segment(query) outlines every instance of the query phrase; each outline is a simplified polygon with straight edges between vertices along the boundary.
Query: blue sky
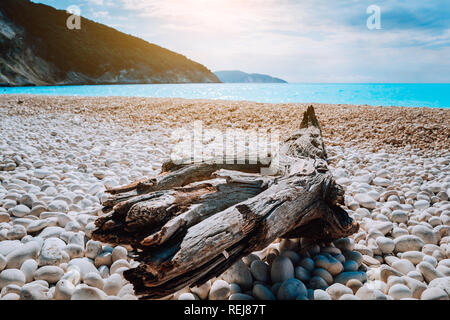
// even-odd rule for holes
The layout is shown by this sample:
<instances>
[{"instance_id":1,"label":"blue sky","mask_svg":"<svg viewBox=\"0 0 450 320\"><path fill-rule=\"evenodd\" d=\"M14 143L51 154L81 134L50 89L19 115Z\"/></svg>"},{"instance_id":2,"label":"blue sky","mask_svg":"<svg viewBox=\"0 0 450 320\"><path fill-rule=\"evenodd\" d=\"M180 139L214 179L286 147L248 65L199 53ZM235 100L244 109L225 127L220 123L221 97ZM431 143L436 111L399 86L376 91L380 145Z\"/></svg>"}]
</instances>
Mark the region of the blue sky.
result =
<instances>
[{"instance_id":1,"label":"blue sky","mask_svg":"<svg viewBox=\"0 0 450 320\"><path fill-rule=\"evenodd\" d=\"M450 82L450 0L444 0L219 0L35 0L63 10L72 5L78 5L84 17L110 26L182 54L193 60L203 64L211 70L241 70L247 72L264 73L283 78L290 82ZM381 29L369 30L366 24L368 17L367 8L371 5L377 5L381 11Z\"/></svg>"}]
</instances>

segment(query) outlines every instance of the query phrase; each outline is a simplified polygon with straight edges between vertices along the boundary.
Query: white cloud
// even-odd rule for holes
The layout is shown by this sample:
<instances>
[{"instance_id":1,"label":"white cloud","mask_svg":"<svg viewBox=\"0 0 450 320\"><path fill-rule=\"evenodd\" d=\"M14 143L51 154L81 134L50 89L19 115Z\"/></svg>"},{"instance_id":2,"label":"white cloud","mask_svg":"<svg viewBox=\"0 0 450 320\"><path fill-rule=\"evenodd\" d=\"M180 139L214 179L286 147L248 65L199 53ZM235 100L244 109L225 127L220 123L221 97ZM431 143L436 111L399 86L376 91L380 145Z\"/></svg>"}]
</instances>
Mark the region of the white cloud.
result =
<instances>
[{"instance_id":1,"label":"white cloud","mask_svg":"<svg viewBox=\"0 0 450 320\"><path fill-rule=\"evenodd\" d=\"M94 11L92 14L94 18L105 18L109 17L109 12L107 11Z\"/></svg>"},{"instance_id":2,"label":"white cloud","mask_svg":"<svg viewBox=\"0 0 450 320\"><path fill-rule=\"evenodd\" d=\"M104 3L104 1L102 0L85 0L90 4L100 6L102 6Z\"/></svg>"}]
</instances>

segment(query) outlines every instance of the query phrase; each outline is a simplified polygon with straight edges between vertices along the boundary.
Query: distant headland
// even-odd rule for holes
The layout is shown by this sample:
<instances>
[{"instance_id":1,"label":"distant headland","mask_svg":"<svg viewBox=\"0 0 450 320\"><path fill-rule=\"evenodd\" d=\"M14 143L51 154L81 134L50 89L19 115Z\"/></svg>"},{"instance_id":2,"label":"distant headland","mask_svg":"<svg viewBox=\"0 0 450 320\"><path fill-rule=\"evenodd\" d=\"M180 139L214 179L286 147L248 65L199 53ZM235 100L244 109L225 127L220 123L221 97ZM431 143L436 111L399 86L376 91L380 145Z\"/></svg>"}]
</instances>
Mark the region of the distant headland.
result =
<instances>
[{"instance_id":1,"label":"distant headland","mask_svg":"<svg viewBox=\"0 0 450 320\"><path fill-rule=\"evenodd\" d=\"M213 73L218 77L221 82L228 83L287 83L287 81L267 75L261 74L255 74L257 73L249 74L241 71L235 70L230 71L217 71Z\"/></svg>"}]
</instances>

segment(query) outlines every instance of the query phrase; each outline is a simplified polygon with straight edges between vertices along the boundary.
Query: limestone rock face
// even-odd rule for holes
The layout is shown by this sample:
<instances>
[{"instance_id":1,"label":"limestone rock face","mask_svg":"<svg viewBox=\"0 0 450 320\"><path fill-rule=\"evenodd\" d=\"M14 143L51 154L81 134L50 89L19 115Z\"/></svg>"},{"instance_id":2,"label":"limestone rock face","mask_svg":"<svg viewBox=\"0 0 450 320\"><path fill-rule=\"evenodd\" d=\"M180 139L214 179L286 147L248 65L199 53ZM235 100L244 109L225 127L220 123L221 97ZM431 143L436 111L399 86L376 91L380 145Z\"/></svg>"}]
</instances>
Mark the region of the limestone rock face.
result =
<instances>
[{"instance_id":1,"label":"limestone rock face","mask_svg":"<svg viewBox=\"0 0 450 320\"><path fill-rule=\"evenodd\" d=\"M73 30L58 25L69 17L63 12L50 7L21 0L2 0L0 11L0 42L2 49L0 55L0 85L22 86L27 85L111 84L122 83L130 84L145 83L203 83L220 82L216 75L202 65L190 60L183 56L158 46L82 18L80 27L87 31L73 36ZM125 42L130 44L124 47L116 44ZM91 42L95 36L95 47ZM75 53L67 55L67 51ZM34 28L37 24L41 28Z\"/></svg>"}]
</instances>

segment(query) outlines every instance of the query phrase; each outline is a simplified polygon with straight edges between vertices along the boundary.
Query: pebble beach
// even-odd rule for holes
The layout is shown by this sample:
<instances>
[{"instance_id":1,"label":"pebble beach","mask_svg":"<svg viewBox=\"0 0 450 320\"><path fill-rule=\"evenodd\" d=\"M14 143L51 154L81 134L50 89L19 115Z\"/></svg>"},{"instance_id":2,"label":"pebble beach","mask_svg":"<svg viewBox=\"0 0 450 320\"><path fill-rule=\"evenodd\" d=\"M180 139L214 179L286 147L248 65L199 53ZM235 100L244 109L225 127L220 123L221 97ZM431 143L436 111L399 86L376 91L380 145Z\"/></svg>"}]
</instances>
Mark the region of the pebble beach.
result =
<instances>
[{"instance_id":1,"label":"pebble beach","mask_svg":"<svg viewBox=\"0 0 450 320\"><path fill-rule=\"evenodd\" d=\"M169 158L173 143L171 136L174 129L187 126L200 119L205 127L223 130L229 128L279 130L284 136L299 126L308 104L271 104L236 101L194 100L161 98L93 97L67 97L20 95L0 95L0 300L136 300L132 285L123 278L123 271L137 266L130 247L109 245L91 239L95 221L102 213L102 202L108 197L104 190L158 175L163 162ZM322 129L330 169L336 180L345 190L345 209L360 225L359 231L352 236L329 243L306 245L306 239L277 240L267 248L243 258L223 274L198 287L185 288L166 299L179 300L450 300L450 109L442 109L313 104Z\"/></svg>"}]
</instances>

